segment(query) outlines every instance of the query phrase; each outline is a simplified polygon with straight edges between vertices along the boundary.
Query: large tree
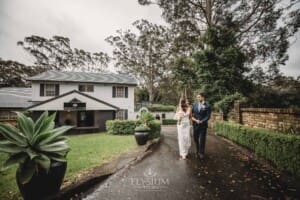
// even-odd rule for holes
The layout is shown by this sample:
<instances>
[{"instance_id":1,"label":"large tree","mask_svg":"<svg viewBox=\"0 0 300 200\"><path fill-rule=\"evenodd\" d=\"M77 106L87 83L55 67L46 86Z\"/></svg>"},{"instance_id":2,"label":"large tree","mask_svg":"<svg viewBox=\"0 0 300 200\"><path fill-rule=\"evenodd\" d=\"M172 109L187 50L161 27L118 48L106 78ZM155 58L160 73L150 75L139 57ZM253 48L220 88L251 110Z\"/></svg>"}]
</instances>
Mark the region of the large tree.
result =
<instances>
[{"instance_id":1,"label":"large tree","mask_svg":"<svg viewBox=\"0 0 300 200\"><path fill-rule=\"evenodd\" d=\"M15 87L28 86L28 84L25 79L27 77L35 75L44 71L44 69L40 67L36 66L27 66L21 63L15 61L9 60L4 60L0 57L0 87Z\"/></svg>"},{"instance_id":2,"label":"large tree","mask_svg":"<svg viewBox=\"0 0 300 200\"><path fill-rule=\"evenodd\" d=\"M92 53L84 50L71 47L70 40L69 38L60 36L54 36L49 39L42 37L33 35L28 37L25 37L24 41L19 41L17 44L23 47L23 49L35 58L35 65L41 66L48 69L64 70L81 71L97 72L101 71L105 71L108 63L110 59L106 53L100 52Z\"/></svg>"},{"instance_id":3,"label":"large tree","mask_svg":"<svg viewBox=\"0 0 300 200\"><path fill-rule=\"evenodd\" d=\"M288 58L287 51L289 44L289 39L298 31L300 23L299 0L207 0L138 0L141 5L157 4L162 10L165 19L177 33L177 38L186 38L180 41L185 42L185 47L187 51L202 48L203 50L205 46L193 41L197 41L207 28L217 25L222 25L228 16L232 19L232 23L234 27L229 34L233 34L237 42L237 46L248 58L247 63L256 65L254 72L261 71L256 69L265 66L269 66L268 70L263 71L275 75L279 73L278 66L283 65Z\"/></svg>"},{"instance_id":4,"label":"large tree","mask_svg":"<svg viewBox=\"0 0 300 200\"><path fill-rule=\"evenodd\" d=\"M146 20L136 20L133 24L137 30L137 34L129 30L124 31L118 30L116 36L111 36L106 39L114 48L113 53L113 57L115 61L115 64L119 71L132 74L136 77L141 85L146 87L149 93L149 99L151 103L154 99L154 95L165 77L167 77L169 73L168 67L171 57L170 48L170 36L167 28L163 26L154 24Z\"/></svg>"}]
</instances>

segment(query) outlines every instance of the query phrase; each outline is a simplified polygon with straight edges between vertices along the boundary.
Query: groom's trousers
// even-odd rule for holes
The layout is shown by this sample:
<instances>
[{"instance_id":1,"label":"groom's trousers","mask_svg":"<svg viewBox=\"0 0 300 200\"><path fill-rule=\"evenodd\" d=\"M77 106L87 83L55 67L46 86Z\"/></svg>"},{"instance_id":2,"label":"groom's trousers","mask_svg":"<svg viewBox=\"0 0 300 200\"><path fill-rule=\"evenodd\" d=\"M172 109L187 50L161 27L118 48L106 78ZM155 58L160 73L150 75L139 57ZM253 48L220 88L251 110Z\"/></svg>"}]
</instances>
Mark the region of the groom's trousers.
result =
<instances>
[{"instance_id":1,"label":"groom's trousers","mask_svg":"<svg viewBox=\"0 0 300 200\"><path fill-rule=\"evenodd\" d=\"M205 152L205 146L207 130L206 126L205 128L197 126L194 126L193 128L193 132L194 140L196 145L197 151L197 153L204 154Z\"/></svg>"}]
</instances>

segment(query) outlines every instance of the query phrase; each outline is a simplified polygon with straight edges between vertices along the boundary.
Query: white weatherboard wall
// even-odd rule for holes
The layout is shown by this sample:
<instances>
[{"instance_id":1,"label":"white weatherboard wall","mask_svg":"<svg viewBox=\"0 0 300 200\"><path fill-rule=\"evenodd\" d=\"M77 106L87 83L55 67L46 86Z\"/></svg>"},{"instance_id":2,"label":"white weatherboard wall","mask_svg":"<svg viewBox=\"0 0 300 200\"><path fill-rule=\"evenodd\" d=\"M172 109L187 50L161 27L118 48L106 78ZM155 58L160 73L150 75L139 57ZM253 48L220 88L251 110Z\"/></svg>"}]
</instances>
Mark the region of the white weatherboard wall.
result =
<instances>
[{"instance_id":1,"label":"white weatherboard wall","mask_svg":"<svg viewBox=\"0 0 300 200\"><path fill-rule=\"evenodd\" d=\"M85 92L85 93L98 99L118 107L121 109L127 109L128 111L128 118L131 119L135 119L134 108L134 90L135 86L119 85L114 85L117 86L127 86L128 88L128 98L113 98L112 95L112 90L113 84L110 85L106 84L93 84L94 86L94 92ZM32 100L35 101L44 101L54 97L44 97L46 96L41 97L40 94L40 83L34 82L32 84ZM80 83L69 83L53 82L53 84L60 84L60 93L59 95L69 92L73 90L78 90L78 87ZM45 109L49 111L49 108Z\"/></svg>"},{"instance_id":2,"label":"white weatherboard wall","mask_svg":"<svg viewBox=\"0 0 300 200\"><path fill-rule=\"evenodd\" d=\"M71 94L61 97L58 98L40 105L34 107L28 110L40 111L47 110L55 110L60 111L64 110L64 104L65 102L69 102L73 99L75 98L81 101L86 103L86 110L116 110L116 109L112 107L97 101L82 95L77 93L71 93Z\"/></svg>"}]
</instances>

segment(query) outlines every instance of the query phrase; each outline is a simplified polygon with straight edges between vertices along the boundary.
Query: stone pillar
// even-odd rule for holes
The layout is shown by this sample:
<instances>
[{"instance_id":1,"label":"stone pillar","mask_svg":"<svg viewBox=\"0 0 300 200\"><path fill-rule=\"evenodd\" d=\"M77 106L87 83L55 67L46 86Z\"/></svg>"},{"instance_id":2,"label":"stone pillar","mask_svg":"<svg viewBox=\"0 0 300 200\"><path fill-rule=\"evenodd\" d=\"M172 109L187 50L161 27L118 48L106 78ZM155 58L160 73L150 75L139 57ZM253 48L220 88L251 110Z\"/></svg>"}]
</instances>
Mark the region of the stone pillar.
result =
<instances>
[{"instance_id":1,"label":"stone pillar","mask_svg":"<svg viewBox=\"0 0 300 200\"><path fill-rule=\"evenodd\" d=\"M234 108L235 122L241 124L242 124L242 118L241 105L241 101L238 100L234 102Z\"/></svg>"}]
</instances>

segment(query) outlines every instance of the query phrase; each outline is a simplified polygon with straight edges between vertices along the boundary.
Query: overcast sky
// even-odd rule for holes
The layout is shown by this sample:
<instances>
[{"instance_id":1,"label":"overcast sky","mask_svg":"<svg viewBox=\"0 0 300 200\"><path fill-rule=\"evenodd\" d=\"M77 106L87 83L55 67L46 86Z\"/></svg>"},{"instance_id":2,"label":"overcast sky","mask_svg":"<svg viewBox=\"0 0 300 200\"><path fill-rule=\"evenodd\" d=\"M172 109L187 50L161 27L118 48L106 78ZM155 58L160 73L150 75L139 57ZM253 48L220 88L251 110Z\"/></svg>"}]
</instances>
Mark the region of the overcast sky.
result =
<instances>
[{"instance_id":1,"label":"overcast sky","mask_svg":"<svg viewBox=\"0 0 300 200\"><path fill-rule=\"evenodd\" d=\"M28 64L32 64L33 60L22 48L16 45L17 41L22 40L27 36L33 35L37 35L48 38L54 35L66 36L70 38L72 47L80 48L92 52L102 51L111 54L112 49L108 43L104 41L107 36L114 35L116 30L132 28L132 24L135 20L143 18L159 24L164 24L161 14L161 10L155 6L140 6L137 0L0 0L0 57L6 60L11 59ZM290 59L287 64L281 68L284 73L295 77L300 75L300 41L297 41L289 50ZM297 33L298 40L300 40L300 34Z\"/></svg>"}]
</instances>

